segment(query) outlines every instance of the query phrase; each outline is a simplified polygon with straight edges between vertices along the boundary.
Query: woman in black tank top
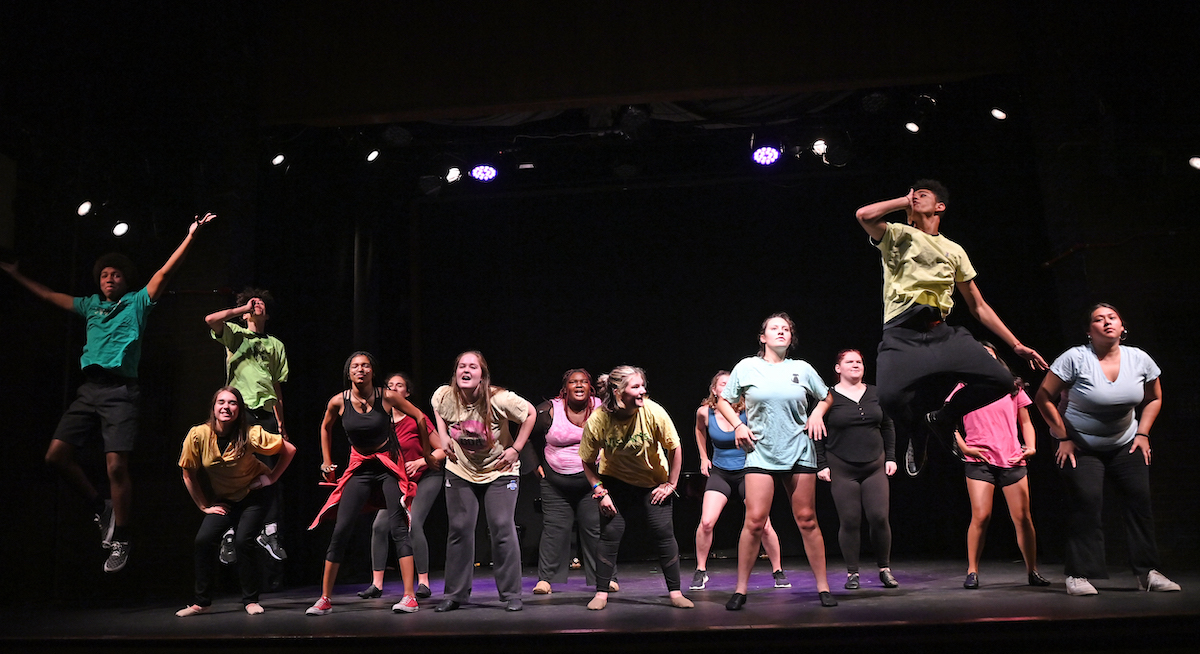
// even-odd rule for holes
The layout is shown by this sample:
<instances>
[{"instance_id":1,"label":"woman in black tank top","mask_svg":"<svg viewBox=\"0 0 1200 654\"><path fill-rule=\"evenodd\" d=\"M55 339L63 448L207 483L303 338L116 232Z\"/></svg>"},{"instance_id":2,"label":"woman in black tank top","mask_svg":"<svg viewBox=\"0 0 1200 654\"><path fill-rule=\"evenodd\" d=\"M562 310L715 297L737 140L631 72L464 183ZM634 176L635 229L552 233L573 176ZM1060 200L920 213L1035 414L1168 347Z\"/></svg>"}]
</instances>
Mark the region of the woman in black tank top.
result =
<instances>
[{"instance_id":1,"label":"woman in black tank top","mask_svg":"<svg viewBox=\"0 0 1200 654\"><path fill-rule=\"evenodd\" d=\"M418 610L414 589L415 572L412 549L408 534L408 507L415 492L415 485L409 480L398 451L390 416L395 411L411 416L416 420L423 450L428 458L430 452L429 435L424 415L400 394L374 385L373 372L376 366L371 354L359 351L351 355L343 369L349 389L330 398L321 428L322 471L331 481L336 467L331 458L333 424L340 418L351 446L350 461L330 497L310 527L314 528L325 517L336 514L337 518L325 562L321 598L305 612L309 615L325 615L332 611L331 594L356 518L374 491L381 489L386 500L392 536L398 555L404 586L404 597L392 607L394 611L411 613Z\"/></svg>"}]
</instances>

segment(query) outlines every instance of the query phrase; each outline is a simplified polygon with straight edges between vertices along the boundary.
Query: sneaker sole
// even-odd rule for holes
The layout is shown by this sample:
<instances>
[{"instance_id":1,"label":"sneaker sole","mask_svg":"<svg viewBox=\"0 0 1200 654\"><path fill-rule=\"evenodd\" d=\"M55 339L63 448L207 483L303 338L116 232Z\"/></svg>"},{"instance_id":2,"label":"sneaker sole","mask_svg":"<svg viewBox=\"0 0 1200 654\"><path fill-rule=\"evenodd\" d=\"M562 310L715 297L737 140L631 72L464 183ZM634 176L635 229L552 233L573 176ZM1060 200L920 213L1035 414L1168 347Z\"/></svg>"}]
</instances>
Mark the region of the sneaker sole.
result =
<instances>
[{"instance_id":1,"label":"sneaker sole","mask_svg":"<svg viewBox=\"0 0 1200 654\"><path fill-rule=\"evenodd\" d=\"M318 610L310 608L304 613L309 616L317 616L326 615L332 612L332 608L328 609Z\"/></svg>"},{"instance_id":2,"label":"sneaker sole","mask_svg":"<svg viewBox=\"0 0 1200 654\"><path fill-rule=\"evenodd\" d=\"M782 583L782 584L777 582L776 584L775 582L774 588L780 589L787 588L791 588L793 584L789 583Z\"/></svg>"},{"instance_id":3,"label":"sneaker sole","mask_svg":"<svg viewBox=\"0 0 1200 654\"><path fill-rule=\"evenodd\" d=\"M418 611L420 607L405 607L403 606L399 607L393 606L392 610L396 613L414 613Z\"/></svg>"}]
</instances>

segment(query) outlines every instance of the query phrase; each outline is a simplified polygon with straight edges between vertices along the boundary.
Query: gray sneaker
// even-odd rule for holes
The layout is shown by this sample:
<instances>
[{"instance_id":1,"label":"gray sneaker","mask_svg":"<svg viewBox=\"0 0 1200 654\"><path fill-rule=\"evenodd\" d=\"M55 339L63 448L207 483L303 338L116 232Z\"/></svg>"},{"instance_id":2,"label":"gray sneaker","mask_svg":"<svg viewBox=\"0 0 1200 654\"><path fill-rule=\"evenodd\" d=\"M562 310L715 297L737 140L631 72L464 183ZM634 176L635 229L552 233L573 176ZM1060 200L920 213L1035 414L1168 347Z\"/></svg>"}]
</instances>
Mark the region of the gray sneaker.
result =
<instances>
[{"instance_id":1,"label":"gray sneaker","mask_svg":"<svg viewBox=\"0 0 1200 654\"><path fill-rule=\"evenodd\" d=\"M274 560L282 561L287 558L287 554L280 544L277 533L267 534L264 527L264 531L257 537L256 541Z\"/></svg>"},{"instance_id":2,"label":"gray sneaker","mask_svg":"<svg viewBox=\"0 0 1200 654\"><path fill-rule=\"evenodd\" d=\"M229 565L236 563L237 559L237 554L235 546L234 531L230 528L222 537L219 554L219 559L222 564Z\"/></svg>"},{"instance_id":3,"label":"gray sneaker","mask_svg":"<svg viewBox=\"0 0 1200 654\"><path fill-rule=\"evenodd\" d=\"M130 542L118 541L111 541L110 553L104 564L103 569L105 573L114 573L123 569L127 563L130 546Z\"/></svg>"},{"instance_id":4,"label":"gray sneaker","mask_svg":"<svg viewBox=\"0 0 1200 654\"><path fill-rule=\"evenodd\" d=\"M106 550L111 547L113 533L115 528L115 521L113 518L113 509L111 500L104 500L104 507L101 512L95 515L94 520L99 530L101 538L101 544Z\"/></svg>"},{"instance_id":5,"label":"gray sneaker","mask_svg":"<svg viewBox=\"0 0 1200 654\"><path fill-rule=\"evenodd\" d=\"M783 570L779 569L772 573L775 588L791 588L791 584L788 580Z\"/></svg>"},{"instance_id":6,"label":"gray sneaker","mask_svg":"<svg viewBox=\"0 0 1200 654\"><path fill-rule=\"evenodd\" d=\"M689 588L691 590L704 590L709 579L706 570L696 570L694 574L693 579Z\"/></svg>"}]
</instances>

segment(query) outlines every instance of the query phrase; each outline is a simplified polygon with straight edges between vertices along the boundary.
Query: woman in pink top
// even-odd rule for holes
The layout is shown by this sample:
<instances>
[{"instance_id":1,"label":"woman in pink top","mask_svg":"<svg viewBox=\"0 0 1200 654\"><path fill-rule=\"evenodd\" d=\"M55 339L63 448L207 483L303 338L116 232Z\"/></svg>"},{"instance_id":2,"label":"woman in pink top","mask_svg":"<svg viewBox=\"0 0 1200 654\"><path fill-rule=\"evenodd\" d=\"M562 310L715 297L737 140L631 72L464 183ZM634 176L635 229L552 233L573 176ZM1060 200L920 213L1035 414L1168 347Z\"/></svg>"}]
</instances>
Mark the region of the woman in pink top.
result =
<instances>
[{"instance_id":1,"label":"woman in pink top","mask_svg":"<svg viewBox=\"0 0 1200 654\"><path fill-rule=\"evenodd\" d=\"M1027 408L1032 402L1023 389L1023 380L1016 378L1011 393L962 417L963 432L956 430L955 437L965 462L966 483L971 504L972 518L968 531L968 569L963 588L979 589L978 569L992 512L994 489L998 486L1002 489L1016 531L1017 541L1027 569L1027 578L1029 586L1046 586L1050 584L1036 569L1036 537L1030 511L1030 496L1025 462L1035 454L1035 433ZM988 353L1007 367L997 356L993 344L981 341Z\"/></svg>"},{"instance_id":2,"label":"woman in pink top","mask_svg":"<svg viewBox=\"0 0 1200 654\"><path fill-rule=\"evenodd\" d=\"M537 407L537 431L544 434L544 445L538 449L541 455L540 482L543 518L543 530L539 546L538 581L533 591L536 595L552 593L551 583L565 583L567 579L568 559L573 524L578 523L581 546L580 553L588 587L595 587L595 552L600 532L598 504L592 498L592 490L583 471L583 463L579 455L583 426L600 400L595 396L590 374L582 368L564 372L562 387L557 397ZM617 590L616 581L609 583L613 591Z\"/></svg>"}]
</instances>

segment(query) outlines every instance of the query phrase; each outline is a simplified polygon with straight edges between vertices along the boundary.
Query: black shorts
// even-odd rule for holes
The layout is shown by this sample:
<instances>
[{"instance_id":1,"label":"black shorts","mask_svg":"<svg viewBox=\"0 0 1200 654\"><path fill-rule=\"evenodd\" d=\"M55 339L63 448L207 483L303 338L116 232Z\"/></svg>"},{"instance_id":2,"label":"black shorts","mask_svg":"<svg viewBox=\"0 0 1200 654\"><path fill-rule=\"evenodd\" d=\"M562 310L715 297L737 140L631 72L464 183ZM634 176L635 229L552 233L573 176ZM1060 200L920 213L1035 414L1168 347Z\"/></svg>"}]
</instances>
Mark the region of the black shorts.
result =
<instances>
[{"instance_id":1,"label":"black shorts","mask_svg":"<svg viewBox=\"0 0 1200 654\"><path fill-rule=\"evenodd\" d=\"M99 432L103 440L105 452L128 452L133 450L138 430L138 407L139 389L136 380L120 381L111 380L107 381L87 381L79 387L77 397L63 415L52 438L79 447L84 446L90 437Z\"/></svg>"},{"instance_id":2,"label":"black shorts","mask_svg":"<svg viewBox=\"0 0 1200 654\"><path fill-rule=\"evenodd\" d=\"M772 470L756 467L747 466L742 472L746 474L752 473L759 474L767 474L777 479L781 479L796 474L815 474L819 471L816 468L797 463L789 470Z\"/></svg>"},{"instance_id":3,"label":"black shorts","mask_svg":"<svg viewBox=\"0 0 1200 654\"><path fill-rule=\"evenodd\" d=\"M985 482L1001 488L1014 484L1027 476L1027 466L1018 466L1006 468L980 462L966 462L965 467L965 474L967 478Z\"/></svg>"},{"instance_id":4,"label":"black shorts","mask_svg":"<svg viewBox=\"0 0 1200 654\"><path fill-rule=\"evenodd\" d=\"M744 470L734 471L729 471L714 466L710 467L704 492L717 492L732 500L735 493L738 498L744 498Z\"/></svg>"}]
</instances>

